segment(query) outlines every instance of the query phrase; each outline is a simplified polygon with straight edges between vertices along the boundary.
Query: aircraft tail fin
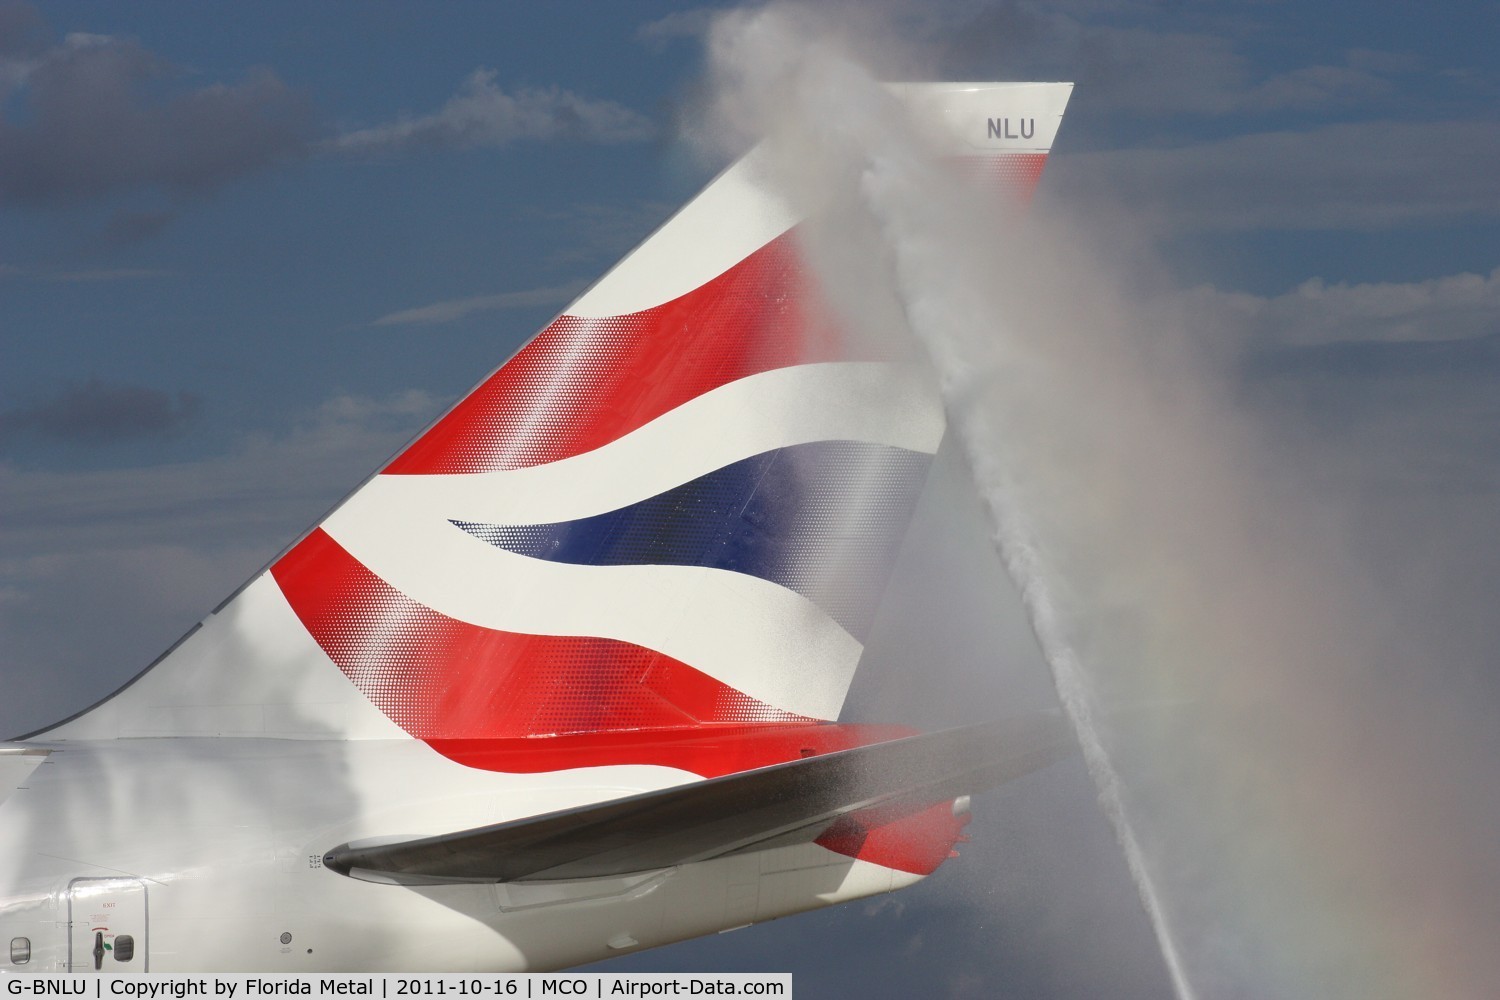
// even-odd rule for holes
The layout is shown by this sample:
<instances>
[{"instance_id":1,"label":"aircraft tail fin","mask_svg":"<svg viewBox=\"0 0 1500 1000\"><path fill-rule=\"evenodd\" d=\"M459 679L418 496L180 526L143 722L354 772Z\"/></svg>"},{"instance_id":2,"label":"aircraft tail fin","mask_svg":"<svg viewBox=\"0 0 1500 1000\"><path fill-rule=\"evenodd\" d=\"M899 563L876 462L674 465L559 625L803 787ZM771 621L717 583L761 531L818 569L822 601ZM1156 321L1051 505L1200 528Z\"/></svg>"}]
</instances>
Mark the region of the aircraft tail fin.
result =
<instances>
[{"instance_id":1,"label":"aircraft tail fin","mask_svg":"<svg viewBox=\"0 0 1500 1000\"><path fill-rule=\"evenodd\" d=\"M98 707L37 735L52 739L191 735L423 739L433 744L712 727L797 726L838 717L878 601L945 424L930 373L862 345L824 302L799 247L797 216L743 160L728 170L148 671ZM1022 195L1036 182L1071 89L1069 84L910 84L893 89L952 128L955 154L972 156Z\"/></svg>"}]
</instances>

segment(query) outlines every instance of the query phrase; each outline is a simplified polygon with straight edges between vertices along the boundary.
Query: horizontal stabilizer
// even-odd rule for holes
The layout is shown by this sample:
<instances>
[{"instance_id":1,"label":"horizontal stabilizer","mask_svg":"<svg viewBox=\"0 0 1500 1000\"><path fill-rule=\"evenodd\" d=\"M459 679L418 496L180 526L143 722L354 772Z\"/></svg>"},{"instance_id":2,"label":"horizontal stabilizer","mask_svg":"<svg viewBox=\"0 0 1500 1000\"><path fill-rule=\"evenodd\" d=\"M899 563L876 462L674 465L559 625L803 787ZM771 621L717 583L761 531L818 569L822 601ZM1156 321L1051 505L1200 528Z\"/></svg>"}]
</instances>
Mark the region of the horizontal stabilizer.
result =
<instances>
[{"instance_id":1,"label":"horizontal stabilizer","mask_svg":"<svg viewBox=\"0 0 1500 1000\"><path fill-rule=\"evenodd\" d=\"M1048 713L878 743L512 822L419 839L344 844L326 853L323 864L338 873L373 881L406 883L543 881L620 876L716 858L754 848L813 842L845 817L871 828L899 820L963 795L980 792L1044 766L1073 748L1073 738L1063 719Z\"/></svg>"}]
</instances>

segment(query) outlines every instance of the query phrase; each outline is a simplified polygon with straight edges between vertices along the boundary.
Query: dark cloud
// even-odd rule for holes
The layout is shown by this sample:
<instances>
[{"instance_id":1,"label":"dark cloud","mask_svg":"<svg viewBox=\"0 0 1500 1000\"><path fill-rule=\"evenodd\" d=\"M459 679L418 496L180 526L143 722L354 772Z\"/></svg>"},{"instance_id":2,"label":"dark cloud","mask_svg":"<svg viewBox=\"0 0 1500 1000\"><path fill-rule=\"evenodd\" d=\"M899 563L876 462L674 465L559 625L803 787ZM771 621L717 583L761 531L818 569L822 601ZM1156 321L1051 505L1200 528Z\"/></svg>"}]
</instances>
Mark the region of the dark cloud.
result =
<instances>
[{"instance_id":1,"label":"dark cloud","mask_svg":"<svg viewBox=\"0 0 1500 1000\"><path fill-rule=\"evenodd\" d=\"M1303 131L1264 132L1180 147L1114 150L1060 157L1049 174L1049 182L1062 197L1086 204L1102 202L1134 206L1172 232L1230 232L1264 230L1374 230L1500 217L1500 185L1495 184L1495 164L1500 161L1500 123L1487 121L1409 122L1375 121L1339 124Z\"/></svg>"},{"instance_id":2,"label":"dark cloud","mask_svg":"<svg viewBox=\"0 0 1500 1000\"><path fill-rule=\"evenodd\" d=\"M69 386L50 398L31 404L0 411L0 444L19 436L30 434L62 441L90 445L102 445L133 439L161 436L174 432L197 416L201 409L201 398L189 392L172 393L142 386L108 382L95 377L82 384Z\"/></svg>"},{"instance_id":3,"label":"dark cloud","mask_svg":"<svg viewBox=\"0 0 1500 1000\"><path fill-rule=\"evenodd\" d=\"M646 116L615 102L588 98L557 86L503 90L492 70L477 69L442 107L428 114L408 116L326 138L328 130L306 94L284 83L271 69L252 69L242 81L185 89L169 85L178 70L131 38L73 33L59 42L47 40L45 26L30 5L0 5L0 201L39 205L73 204L141 190L161 191L177 197L212 191L245 175L317 154L384 153L426 148L457 149L501 146L520 139L615 143L649 139L658 129ZM104 253L153 234L170 221L172 212L117 213L97 243Z\"/></svg>"},{"instance_id":4,"label":"dark cloud","mask_svg":"<svg viewBox=\"0 0 1500 1000\"><path fill-rule=\"evenodd\" d=\"M247 173L304 154L317 126L310 102L267 70L255 70L238 85L215 84L164 98L153 95L147 85L170 74L171 67L133 41L105 36L72 35L17 69L16 100L24 109L0 121L0 197L24 203L52 204L78 202L140 188L159 188L178 193L208 191Z\"/></svg>"},{"instance_id":5,"label":"dark cloud","mask_svg":"<svg viewBox=\"0 0 1500 1000\"><path fill-rule=\"evenodd\" d=\"M285 435L247 434L232 451L190 462L140 467L51 471L0 464L0 552L9 557L78 554L114 546L184 545L205 549L224 544L262 545L271 554L359 481L438 412L442 401L420 390L406 390L381 399L338 395L299 419Z\"/></svg>"}]
</instances>

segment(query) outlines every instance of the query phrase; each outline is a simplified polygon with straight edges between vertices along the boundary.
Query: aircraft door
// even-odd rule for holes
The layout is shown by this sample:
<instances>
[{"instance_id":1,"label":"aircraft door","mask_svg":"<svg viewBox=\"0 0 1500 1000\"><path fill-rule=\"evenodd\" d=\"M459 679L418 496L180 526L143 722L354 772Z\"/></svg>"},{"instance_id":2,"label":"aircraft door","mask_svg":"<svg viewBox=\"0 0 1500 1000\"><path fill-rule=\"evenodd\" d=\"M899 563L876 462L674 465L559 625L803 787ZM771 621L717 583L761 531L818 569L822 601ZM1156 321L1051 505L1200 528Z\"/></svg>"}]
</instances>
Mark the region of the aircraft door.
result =
<instances>
[{"instance_id":1,"label":"aircraft door","mask_svg":"<svg viewBox=\"0 0 1500 1000\"><path fill-rule=\"evenodd\" d=\"M147 972L147 893L145 883L133 878L78 878L69 883L69 972Z\"/></svg>"}]
</instances>

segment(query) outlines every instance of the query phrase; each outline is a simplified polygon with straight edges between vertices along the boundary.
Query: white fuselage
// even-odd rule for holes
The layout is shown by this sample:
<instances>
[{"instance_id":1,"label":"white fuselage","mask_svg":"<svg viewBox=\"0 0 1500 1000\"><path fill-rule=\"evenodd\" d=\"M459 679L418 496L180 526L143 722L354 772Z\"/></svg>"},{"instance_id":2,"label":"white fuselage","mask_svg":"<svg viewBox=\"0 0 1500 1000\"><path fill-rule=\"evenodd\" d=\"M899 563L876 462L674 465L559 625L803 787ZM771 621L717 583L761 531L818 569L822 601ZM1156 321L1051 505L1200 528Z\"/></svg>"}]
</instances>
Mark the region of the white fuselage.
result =
<instances>
[{"instance_id":1,"label":"white fuselage","mask_svg":"<svg viewBox=\"0 0 1500 1000\"><path fill-rule=\"evenodd\" d=\"M545 883L403 886L350 879L321 867L323 853L335 845L371 838L403 838L477 827L694 780L690 773L656 766L617 766L521 775L476 770L449 761L418 740L140 739L51 743L52 754L0 805L0 968L16 971L204 972L429 971L540 971L565 967L885 891L914 882L920 877L849 858L809 843L616 878ZM18 938L29 939L30 961L12 965L3 945Z\"/></svg>"}]
</instances>

